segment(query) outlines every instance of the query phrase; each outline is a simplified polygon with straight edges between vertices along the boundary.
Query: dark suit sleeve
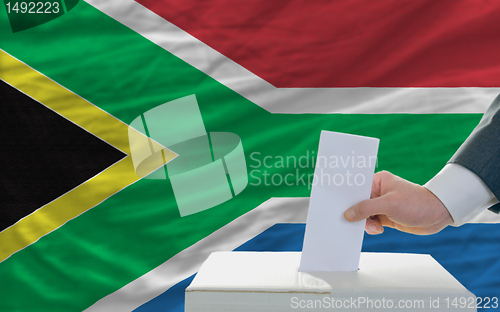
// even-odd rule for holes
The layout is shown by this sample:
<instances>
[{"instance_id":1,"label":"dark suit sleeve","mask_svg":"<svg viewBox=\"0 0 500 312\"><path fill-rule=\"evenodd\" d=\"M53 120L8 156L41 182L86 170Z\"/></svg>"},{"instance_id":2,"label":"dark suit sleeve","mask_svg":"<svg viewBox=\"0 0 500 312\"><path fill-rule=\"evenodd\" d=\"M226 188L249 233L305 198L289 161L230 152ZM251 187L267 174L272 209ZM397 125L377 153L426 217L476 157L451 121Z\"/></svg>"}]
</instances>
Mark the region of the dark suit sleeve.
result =
<instances>
[{"instance_id":1,"label":"dark suit sleeve","mask_svg":"<svg viewBox=\"0 0 500 312\"><path fill-rule=\"evenodd\" d=\"M462 145L448 163L455 163L461 165L475 173L487 186L498 199L500 199L500 94L493 102L483 116L480 122L468 138ZM499 213L500 209L500 203L488 208L495 213Z\"/></svg>"}]
</instances>

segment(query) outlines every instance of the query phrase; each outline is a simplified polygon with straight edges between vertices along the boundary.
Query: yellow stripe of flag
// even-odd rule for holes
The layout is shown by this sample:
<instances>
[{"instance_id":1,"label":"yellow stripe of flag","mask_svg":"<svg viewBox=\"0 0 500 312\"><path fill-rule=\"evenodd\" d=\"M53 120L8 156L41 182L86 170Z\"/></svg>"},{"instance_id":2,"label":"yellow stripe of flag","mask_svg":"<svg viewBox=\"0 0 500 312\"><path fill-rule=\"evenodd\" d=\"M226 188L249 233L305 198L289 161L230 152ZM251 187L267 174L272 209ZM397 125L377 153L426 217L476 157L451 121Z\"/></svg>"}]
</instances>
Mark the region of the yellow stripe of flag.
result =
<instances>
[{"instance_id":1,"label":"yellow stripe of flag","mask_svg":"<svg viewBox=\"0 0 500 312\"><path fill-rule=\"evenodd\" d=\"M0 49L0 79L44 105L128 155L89 180L25 217L12 226L0 232L0 261L6 260L9 256L35 242L40 238L108 198L122 189L140 179L133 166L129 142L129 131L135 131L135 135L142 135L134 130L124 123L25 64L11 56L4 51ZM154 150L162 150L164 156L162 165L168 162L178 155L148 138L154 144L158 145Z\"/></svg>"}]
</instances>

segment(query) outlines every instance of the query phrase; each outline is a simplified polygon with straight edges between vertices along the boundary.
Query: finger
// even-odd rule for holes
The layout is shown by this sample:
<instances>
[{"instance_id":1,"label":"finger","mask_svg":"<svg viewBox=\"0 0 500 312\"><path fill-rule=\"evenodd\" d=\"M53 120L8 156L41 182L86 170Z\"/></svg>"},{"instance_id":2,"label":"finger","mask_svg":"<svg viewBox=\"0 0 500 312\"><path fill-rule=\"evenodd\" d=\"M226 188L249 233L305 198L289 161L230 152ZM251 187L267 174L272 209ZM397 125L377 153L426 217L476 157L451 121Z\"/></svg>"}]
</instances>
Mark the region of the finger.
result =
<instances>
[{"instance_id":1,"label":"finger","mask_svg":"<svg viewBox=\"0 0 500 312\"><path fill-rule=\"evenodd\" d=\"M380 172L376 172L378 173L375 173L372 183L371 193L370 198L376 198L381 196L381 176Z\"/></svg>"},{"instance_id":2,"label":"finger","mask_svg":"<svg viewBox=\"0 0 500 312\"><path fill-rule=\"evenodd\" d=\"M370 198L376 198L382 196L383 192L382 189L383 185L387 184L394 176L389 172L385 171L381 171L374 174L372 185Z\"/></svg>"},{"instance_id":3,"label":"finger","mask_svg":"<svg viewBox=\"0 0 500 312\"><path fill-rule=\"evenodd\" d=\"M386 216L384 215L378 215L377 217L382 226L387 227L395 228L396 227L395 223Z\"/></svg>"},{"instance_id":4,"label":"finger","mask_svg":"<svg viewBox=\"0 0 500 312\"><path fill-rule=\"evenodd\" d=\"M380 214L386 215L390 210L393 205L390 200L390 196L382 196L375 198L371 199L362 201L346 210L344 213L344 218L348 221L353 222L362 220L367 218L373 216Z\"/></svg>"},{"instance_id":5,"label":"finger","mask_svg":"<svg viewBox=\"0 0 500 312\"><path fill-rule=\"evenodd\" d=\"M381 234L384 230L382 225L376 215L367 219L365 227L366 232L373 235L376 234Z\"/></svg>"}]
</instances>

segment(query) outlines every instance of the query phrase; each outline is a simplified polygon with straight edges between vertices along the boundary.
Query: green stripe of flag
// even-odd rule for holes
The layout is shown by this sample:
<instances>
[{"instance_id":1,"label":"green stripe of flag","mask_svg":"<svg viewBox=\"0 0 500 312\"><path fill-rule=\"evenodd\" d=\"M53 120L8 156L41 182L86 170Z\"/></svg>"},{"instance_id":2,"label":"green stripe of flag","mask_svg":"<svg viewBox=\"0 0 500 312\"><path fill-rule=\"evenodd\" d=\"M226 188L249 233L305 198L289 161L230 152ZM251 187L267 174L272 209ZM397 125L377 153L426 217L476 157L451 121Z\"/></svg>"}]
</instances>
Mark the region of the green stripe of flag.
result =
<instances>
[{"instance_id":1,"label":"green stripe of flag","mask_svg":"<svg viewBox=\"0 0 500 312\"><path fill-rule=\"evenodd\" d=\"M262 160L265 155L275 162L281 156L299 157L317 151L320 130L331 130L381 138L378 170L386 169L418 183L423 183L439 170L481 118L476 114L407 115L403 114L377 115L290 115L270 114L82 1L75 9L49 23L12 35L5 13L0 11L1 48L76 93L128 124L142 113L160 104L191 94L196 94L207 132L233 132L241 137L249 172L263 179L263 171L257 173L251 166L257 164L251 157ZM289 196L294 197L309 196L308 186L249 186L237 197L214 208L181 219L168 181L142 179L99 205L1 263L0 311L81 311L101 298L151 270L179 252L271 197ZM303 168L258 168L271 175L301 174L313 173L313 167ZM250 177L248 182L255 185L256 179Z\"/></svg>"}]
</instances>

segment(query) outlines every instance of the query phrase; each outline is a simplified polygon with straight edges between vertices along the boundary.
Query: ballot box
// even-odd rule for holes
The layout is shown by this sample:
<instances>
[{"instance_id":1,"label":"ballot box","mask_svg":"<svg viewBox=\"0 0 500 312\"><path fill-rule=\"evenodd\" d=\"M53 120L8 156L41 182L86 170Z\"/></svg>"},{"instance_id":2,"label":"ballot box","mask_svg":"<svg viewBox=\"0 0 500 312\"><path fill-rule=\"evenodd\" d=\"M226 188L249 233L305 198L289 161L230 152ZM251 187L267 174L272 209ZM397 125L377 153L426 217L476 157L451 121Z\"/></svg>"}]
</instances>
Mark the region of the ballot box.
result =
<instances>
[{"instance_id":1,"label":"ballot box","mask_svg":"<svg viewBox=\"0 0 500 312\"><path fill-rule=\"evenodd\" d=\"M354 272L299 272L301 252L215 252L209 256L186 291L185 312L263 312L302 311L388 311L392 310L407 311L475 311L476 298L436 261L430 255L391 253L361 253L359 270Z\"/></svg>"}]
</instances>

